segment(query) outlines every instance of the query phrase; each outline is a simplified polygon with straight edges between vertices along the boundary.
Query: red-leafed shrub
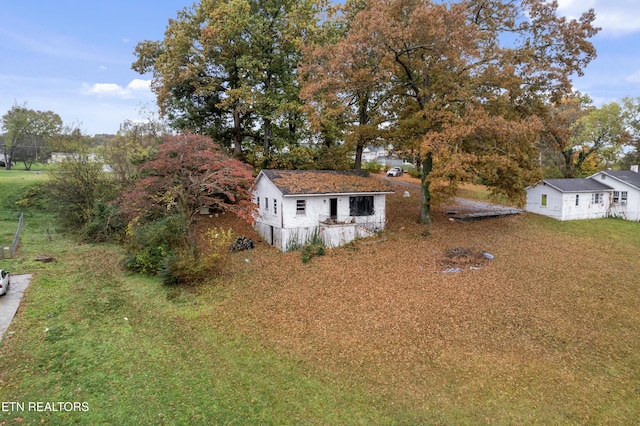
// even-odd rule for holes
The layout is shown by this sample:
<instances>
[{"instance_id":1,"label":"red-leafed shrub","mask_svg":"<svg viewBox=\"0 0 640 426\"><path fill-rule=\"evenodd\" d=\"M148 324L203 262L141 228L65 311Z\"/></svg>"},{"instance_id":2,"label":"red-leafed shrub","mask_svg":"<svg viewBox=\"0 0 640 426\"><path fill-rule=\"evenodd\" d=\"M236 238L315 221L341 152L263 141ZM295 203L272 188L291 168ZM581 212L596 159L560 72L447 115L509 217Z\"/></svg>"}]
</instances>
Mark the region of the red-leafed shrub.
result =
<instances>
[{"instance_id":1,"label":"red-leafed shrub","mask_svg":"<svg viewBox=\"0 0 640 426\"><path fill-rule=\"evenodd\" d=\"M168 255L178 256L182 253L190 253L198 257L196 238L193 234L193 222L195 217L203 207L207 207L213 211L234 213L246 220L251 222L254 205L250 199L250 189L254 179L250 166L230 157L213 141L208 137L190 134L183 134L174 136L165 136L157 154L138 168L139 178L133 188L122 195L120 202L120 209L129 222L127 233L130 238L131 259L145 259L144 270L157 269ZM183 219L184 227L181 243L169 247L154 241L175 241L175 234L170 238L160 238L164 228L156 226L170 216L178 216ZM138 231L152 226L154 237L143 241L135 236L146 234ZM140 269L134 260L128 264L134 270ZM161 255L140 256L147 251ZM174 228L166 232L175 232Z\"/></svg>"}]
</instances>

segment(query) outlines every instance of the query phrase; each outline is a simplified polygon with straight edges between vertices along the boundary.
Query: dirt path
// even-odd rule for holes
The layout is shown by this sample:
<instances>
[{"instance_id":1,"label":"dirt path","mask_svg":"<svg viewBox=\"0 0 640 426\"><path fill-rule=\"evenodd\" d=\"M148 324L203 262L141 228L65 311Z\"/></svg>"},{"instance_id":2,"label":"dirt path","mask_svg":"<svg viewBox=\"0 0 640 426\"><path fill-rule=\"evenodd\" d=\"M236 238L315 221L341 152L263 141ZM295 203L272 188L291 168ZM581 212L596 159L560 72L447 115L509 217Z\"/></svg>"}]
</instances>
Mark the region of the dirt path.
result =
<instances>
[{"instance_id":1,"label":"dirt path","mask_svg":"<svg viewBox=\"0 0 640 426\"><path fill-rule=\"evenodd\" d=\"M455 197L449 202L445 203L440 207L445 211L463 214L478 213L490 213L494 212L499 213L512 214L523 213L524 210L513 207L457 197ZM390 177L384 177L384 179L394 185L409 188L407 189L420 190L422 186L418 183L417 183Z\"/></svg>"}]
</instances>

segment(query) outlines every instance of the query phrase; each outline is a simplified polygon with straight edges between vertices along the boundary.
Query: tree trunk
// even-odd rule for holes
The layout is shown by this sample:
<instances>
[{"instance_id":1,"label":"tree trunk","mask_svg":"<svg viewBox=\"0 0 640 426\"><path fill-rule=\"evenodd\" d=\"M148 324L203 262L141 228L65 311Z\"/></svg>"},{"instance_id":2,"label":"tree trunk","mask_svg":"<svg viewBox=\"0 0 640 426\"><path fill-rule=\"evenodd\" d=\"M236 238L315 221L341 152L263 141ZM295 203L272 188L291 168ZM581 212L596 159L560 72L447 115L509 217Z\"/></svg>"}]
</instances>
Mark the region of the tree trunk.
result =
<instances>
[{"instance_id":1,"label":"tree trunk","mask_svg":"<svg viewBox=\"0 0 640 426\"><path fill-rule=\"evenodd\" d=\"M356 147L355 159L355 163L354 170L358 171L361 170L362 163L362 159L363 147L359 142Z\"/></svg>"},{"instance_id":2,"label":"tree trunk","mask_svg":"<svg viewBox=\"0 0 640 426\"><path fill-rule=\"evenodd\" d=\"M262 169L268 169L271 158L271 133L272 129L271 124L271 119L267 118L264 118L263 125L263 145L264 153L262 163Z\"/></svg>"},{"instance_id":3,"label":"tree trunk","mask_svg":"<svg viewBox=\"0 0 640 426\"><path fill-rule=\"evenodd\" d=\"M236 109L234 109L232 114L233 116L233 129L234 157L239 160L242 156L242 149L241 142L242 144L241 127L240 112Z\"/></svg>"},{"instance_id":4,"label":"tree trunk","mask_svg":"<svg viewBox=\"0 0 640 426\"><path fill-rule=\"evenodd\" d=\"M429 174L432 170L433 166L433 159L431 153L427 153L426 156L422 162L422 172L421 176L422 188L421 194L420 213L420 223L426 224L430 224L431 222L430 210L431 198L428 180L427 179Z\"/></svg>"}]
</instances>

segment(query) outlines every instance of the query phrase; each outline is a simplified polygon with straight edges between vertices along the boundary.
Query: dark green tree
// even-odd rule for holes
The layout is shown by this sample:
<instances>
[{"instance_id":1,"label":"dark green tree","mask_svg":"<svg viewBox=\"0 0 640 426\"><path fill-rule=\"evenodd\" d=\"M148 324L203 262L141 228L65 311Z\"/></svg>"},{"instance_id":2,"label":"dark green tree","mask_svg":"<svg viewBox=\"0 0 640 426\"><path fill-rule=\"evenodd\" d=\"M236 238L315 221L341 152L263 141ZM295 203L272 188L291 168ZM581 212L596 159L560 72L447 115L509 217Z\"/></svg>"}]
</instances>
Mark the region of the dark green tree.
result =
<instances>
[{"instance_id":1,"label":"dark green tree","mask_svg":"<svg viewBox=\"0 0 640 426\"><path fill-rule=\"evenodd\" d=\"M301 55L301 45L307 39L315 36L324 2L313 0L235 0L201 2L195 9L181 11L176 20L171 20L162 41L144 41L136 47L137 60L132 68L140 73L153 72L153 86L161 111L175 128L208 135L234 151L235 157L241 157L244 146L262 151L266 160L274 149L297 144L304 127L296 71Z\"/></svg>"},{"instance_id":2,"label":"dark green tree","mask_svg":"<svg viewBox=\"0 0 640 426\"><path fill-rule=\"evenodd\" d=\"M13 161L23 161L25 169L29 170L34 161L38 161L38 156L45 150L48 140L60 132L63 124L59 115L51 111L38 111L27 108L26 102L23 106L15 104L8 112L3 115L1 120L2 128L5 132L3 143L4 159L6 169L10 171Z\"/></svg>"}]
</instances>

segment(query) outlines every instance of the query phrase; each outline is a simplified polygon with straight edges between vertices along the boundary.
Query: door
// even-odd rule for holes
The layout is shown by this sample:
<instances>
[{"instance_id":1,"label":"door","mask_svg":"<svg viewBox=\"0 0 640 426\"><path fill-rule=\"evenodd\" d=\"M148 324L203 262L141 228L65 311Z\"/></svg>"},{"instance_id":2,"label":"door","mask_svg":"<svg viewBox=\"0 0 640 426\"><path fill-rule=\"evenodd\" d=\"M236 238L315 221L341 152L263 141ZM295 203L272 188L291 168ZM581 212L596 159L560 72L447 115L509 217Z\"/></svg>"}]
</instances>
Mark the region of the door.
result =
<instances>
[{"instance_id":1,"label":"door","mask_svg":"<svg viewBox=\"0 0 640 426\"><path fill-rule=\"evenodd\" d=\"M337 220L337 198L330 198L330 219L335 220Z\"/></svg>"}]
</instances>

